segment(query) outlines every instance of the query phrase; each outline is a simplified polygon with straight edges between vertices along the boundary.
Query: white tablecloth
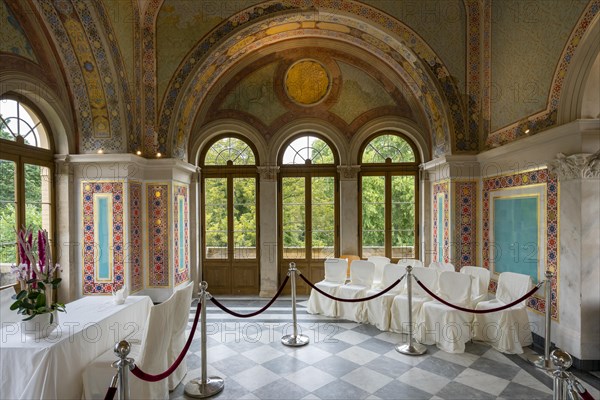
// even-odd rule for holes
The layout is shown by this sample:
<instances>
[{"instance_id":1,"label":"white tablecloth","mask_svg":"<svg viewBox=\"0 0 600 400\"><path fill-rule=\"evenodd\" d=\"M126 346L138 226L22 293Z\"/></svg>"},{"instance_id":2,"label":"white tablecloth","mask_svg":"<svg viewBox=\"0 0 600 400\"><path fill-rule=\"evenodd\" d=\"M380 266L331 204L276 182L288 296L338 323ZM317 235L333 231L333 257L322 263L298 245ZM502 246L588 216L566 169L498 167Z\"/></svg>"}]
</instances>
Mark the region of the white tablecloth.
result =
<instances>
[{"instance_id":1,"label":"white tablecloth","mask_svg":"<svg viewBox=\"0 0 600 400\"><path fill-rule=\"evenodd\" d=\"M49 337L42 339L27 337L21 333L20 324L2 323L0 341L0 370L1 376L0 399L75 399L80 400L82 396L82 373L87 364L113 346L118 341L144 327L152 302L148 296L129 296L123 305L115 305L110 296L95 296L80 299L66 305L67 313L59 313L59 325Z\"/></svg>"}]
</instances>

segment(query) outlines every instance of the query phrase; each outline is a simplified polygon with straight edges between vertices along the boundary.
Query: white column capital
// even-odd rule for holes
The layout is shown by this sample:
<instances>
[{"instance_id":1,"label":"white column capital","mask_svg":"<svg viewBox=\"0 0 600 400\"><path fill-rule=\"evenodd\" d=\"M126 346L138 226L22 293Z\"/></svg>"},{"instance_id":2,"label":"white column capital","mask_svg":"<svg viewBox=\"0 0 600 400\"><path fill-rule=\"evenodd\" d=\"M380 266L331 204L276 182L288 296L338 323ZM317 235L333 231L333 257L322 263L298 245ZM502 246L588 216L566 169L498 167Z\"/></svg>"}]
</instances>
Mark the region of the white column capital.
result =
<instances>
[{"instance_id":1,"label":"white column capital","mask_svg":"<svg viewBox=\"0 0 600 400\"><path fill-rule=\"evenodd\" d=\"M558 153L555 160L548 163L548 168L550 173L554 173L558 176L559 180L588 179L600 179L600 150L593 154L583 153L575 154L568 156L562 153Z\"/></svg>"}]
</instances>

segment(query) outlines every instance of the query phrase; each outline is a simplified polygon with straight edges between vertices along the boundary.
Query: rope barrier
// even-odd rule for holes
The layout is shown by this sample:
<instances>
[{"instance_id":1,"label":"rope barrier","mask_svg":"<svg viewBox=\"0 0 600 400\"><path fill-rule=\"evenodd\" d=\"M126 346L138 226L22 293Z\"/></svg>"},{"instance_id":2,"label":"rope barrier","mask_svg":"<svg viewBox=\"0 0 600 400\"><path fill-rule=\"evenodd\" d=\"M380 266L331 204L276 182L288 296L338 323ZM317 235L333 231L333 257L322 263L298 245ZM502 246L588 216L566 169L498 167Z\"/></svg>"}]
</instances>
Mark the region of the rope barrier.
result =
<instances>
[{"instance_id":1,"label":"rope barrier","mask_svg":"<svg viewBox=\"0 0 600 400\"><path fill-rule=\"evenodd\" d=\"M370 296L364 298L354 299L346 299L338 298L327 293L317 287L313 284L300 272L299 274L302 279L313 289L324 296L328 298L336 301L345 302L352 302L350 303L357 302L368 301L376 298L386 293L401 282L405 276L404 275L389 286L380 292Z\"/></svg>"},{"instance_id":2,"label":"rope barrier","mask_svg":"<svg viewBox=\"0 0 600 400\"><path fill-rule=\"evenodd\" d=\"M113 400L117 391L117 387L109 387L105 396L104 400Z\"/></svg>"},{"instance_id":3,"label":"rope barrier","mask_svg":"<svg viewBox=\"0 0 600 400\"><path fill-rule=\"evenodd\" d=\"M136 364L131 371L136 377L145 381L152 382L156 382L163 379L167 377L175 371L183 360L191 344L195 334L200 314L202 304L198 303L190 335L185 345L180 354L171 367L162 373L154 375L142 371Z\"/></svg>"},{"instance_id":4,"label":"rope barrier","mask_svg":"<svg viewBox=\"0 0 600 400\"><path fill-rule=\"evenodd\" d=\"M262 308L254 312L247 314L241 314L229 309L222 304L216 299L213 296L210 300L219 308L223 311L232 315L236 317L243 318L247 318L256 316L267 310L281 294L283 290L289 279L289 276L286 276L283 281L274 297Z\"/></svg>"},{"instance_id":5,"label":"rope barrier","mask_svg":"<svg viewBox=\"0 0 600 400\"><path fill-rule=\"evenodd\" d=\"M490 313L500 311L511 307L523 301L532 295L543 285L544 281L539 283L532 289L522 297L510 303L496 308L483 310L472 309L468 309L460 306L454 305L446 301L438 296L429 289L420 281L415 276L415 279L419 285L424 290L432 297L441 303L455 309L466 312L471 313L479 314Z\"/></svg>"}]
</instances>

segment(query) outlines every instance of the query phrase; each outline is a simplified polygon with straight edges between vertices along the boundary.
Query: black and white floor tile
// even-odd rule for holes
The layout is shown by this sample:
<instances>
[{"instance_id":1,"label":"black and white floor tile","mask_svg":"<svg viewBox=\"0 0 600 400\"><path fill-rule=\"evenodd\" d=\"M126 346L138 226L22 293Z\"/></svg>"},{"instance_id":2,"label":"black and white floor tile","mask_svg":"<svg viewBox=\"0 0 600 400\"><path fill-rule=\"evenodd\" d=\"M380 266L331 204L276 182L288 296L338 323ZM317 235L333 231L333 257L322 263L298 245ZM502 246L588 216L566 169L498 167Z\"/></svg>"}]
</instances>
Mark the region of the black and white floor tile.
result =
<instances>
[{"instance_id":1,"label":"black and white floor tile","mask_svg":"<svg viewBox=\"0 0 600 400\"><path fill-rule=\"evenodd\" d=\"M207 350L208 376L219 376L225 380L224 391L212 398L225 399L483 399L552 399L552 380L548 374L532 367L522 356L501 354L485 344L468 343L464 354L450 354L439 350L434 346L428 346L425 355L415 357L403 355L395 351L395 346L407 339L403 335L379 331L376 327L306 313L303 300L298 302L297 313L300 332L309 337L311 343L302 347L287 347L281 344L281 336L292 333L291 300L286 298L276 301L264 314L248 319L240 319L225 313L210 303L207 309ZM184 384L201 376L200 328L187 357L189 372L184 380L171 395L172 400L184 399ZM265 305L266 301L261 299L219 299L225 306L240 313L250 313ZM596 388L584 382L594 398L600 398L597 383L590 374ZM195 302L190 311L190 330L195 311Z\"/></svg>"}]
</instances>

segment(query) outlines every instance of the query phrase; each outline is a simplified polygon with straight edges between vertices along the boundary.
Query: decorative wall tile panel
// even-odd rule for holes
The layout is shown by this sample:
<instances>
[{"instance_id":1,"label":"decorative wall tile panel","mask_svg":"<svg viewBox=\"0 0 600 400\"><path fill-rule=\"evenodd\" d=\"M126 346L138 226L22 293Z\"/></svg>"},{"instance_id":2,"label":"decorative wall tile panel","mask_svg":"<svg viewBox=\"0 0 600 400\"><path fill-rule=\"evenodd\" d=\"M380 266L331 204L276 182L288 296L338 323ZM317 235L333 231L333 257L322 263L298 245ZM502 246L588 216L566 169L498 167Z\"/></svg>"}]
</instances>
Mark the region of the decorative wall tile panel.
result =
<instances>
[{"instance_id":1,"label":"decorative wall tile panel","mask_svg":"<svg viewBox=\"0 0 600 400\"><path fill-rule=\"evenodd\" d=\"M188 281L189 277L189 218L188 195L189 190L187 186L175 185L173 197L173 218L174 260L174 268L175 286L181 283Z\"/></svg>"},{"instance_id":2,"label":"decorative wall tile panel","mask_svg":"<svg viewBox=\"0 0 600 400\"><path fill-rule=\"evenodd\" d=\"M455 264L457 268L467 265L477 265L477 182L463 182L459 181L455 183L455 206L456 226L458 228L454 230L455 235L454 240L457 253L454 258Z\"/></svg>"},{"instance_id":3,"label":"decorative wall tile panel","mask_svg":"<svg viewBox=\"0 0 600 400\"><path fill-rule=\"evenodd\" d=\"M148 287L169 287L169 211L170 185L167 183L146 183L146 190L147 212L147 233L148 255Z\"/></svg>"},{"instance_id":4,"label":"decorative wall tile panel","mask_svg":"<svg viewBox=\"0 0 600 400\"><path fill-rule=\"evenodd\" d=\"M143 272L142 259L143 255L142 248L142 233L143 229L142 222L142 184L138 182L129 182L129 256L130 293L134 293L143 289Z\"/></svg>"},{"instance_id":5,"label":"decorative wall tile panel","mask_svg":"<svg viewBox=\"0 0 600 400\"><path fill-rule=\"evenodd\" d=\"M113 289L118 289L125 283L124 266L124 226L123 183L106 181L82 181L83 236L83 294L104 294L111 293ZM98 262L101 258L99 252L99 243L95 243L96 231L99 227L94 225L106 224L105 226L112 226L112 231L106 232L109 236L110 248L112 248L112 253L108 259L112 258L112 270L108 271L108 275L104 272L97 271ZM105 212L100 216L96 215L98 209L95 205L95 201L108 198L112 201L106 203L112 203L112 209ZM99 274L103 277L113 277L109 280L98 279ZM113 221L105 221L110 217ZM109 196L101 196L105 194Z\"/></svg>"},{"instance_id":6,"label":"decorative wall tile panel","mask_svg":"<svg viewBox=\"0 0 600 400\"><path fill-rule=\"evenodd\" d=\"M433 260L436 261L450 262L450 250L449 221L449 181L433 183L433 233L434 255ZM443 221L439 221L438 197L441 195L443 198ZM440 239L439 234L443 242L443 254L439 254L438 245Z\"/></svg>"},{"instance_id":7,"label":"decorative wall tile panel","mask_svg":"<svg viewBox=\"0 0 600 400\"><path fill-rule=\"evenodd\" d=\"M546 222L546 265L544 269L549 269L558 277L559 270L558 257L559 239L558 235L559 197L558 181L554 174L549 174L547 169L537 170L483 179L483 205L482 225L483 231L483 267L490 269L490 231L491 227L490 210L490 196L491 192L502 189L520 187L536 184L546 184L546 210L541 211L545 212ZM539 292L528 300L528 306L536 311L545 312L545 302L543 298L543 291ZM554 279L552 290L552 317L556 319L558 315L558 279Z\"/></svg>"}]
</instances>

